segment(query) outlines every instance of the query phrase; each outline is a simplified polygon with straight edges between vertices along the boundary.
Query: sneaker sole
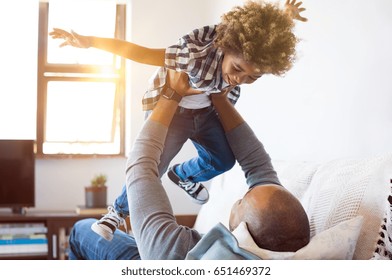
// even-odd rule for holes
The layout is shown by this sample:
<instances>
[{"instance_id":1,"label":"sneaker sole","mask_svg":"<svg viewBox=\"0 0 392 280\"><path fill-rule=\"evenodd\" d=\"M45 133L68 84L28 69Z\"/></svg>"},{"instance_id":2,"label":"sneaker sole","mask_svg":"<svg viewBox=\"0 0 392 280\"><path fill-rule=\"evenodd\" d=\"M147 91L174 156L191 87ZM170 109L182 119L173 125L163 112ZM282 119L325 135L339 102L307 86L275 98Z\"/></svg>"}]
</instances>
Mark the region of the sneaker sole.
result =
<instances>
[{"instance_id":1,"label":"sneaker sole","mask_svg":"<svg viewBox=\"0 0 392 280\"><path fill-rule=\"evenodd\" d=\"M99 235L103 238L108 241L111 241L113 238L113 234L110 232L101 227L97 222L96 222L92 224L91 228L95 233Z\"/></svg>"},{"instance_id":2,"label":"sneaker sole","mask_svg":"<svg viewBox=\"0 0 392 280\"><path fill-rule=\"evenodd\" d=\"M169 178L174 184L178 185L180 180L180 179L176 174L174 170L175 170L176 166L178 166L178 164L173 166L169 169L169 170L167 174Z\"/></svg>"}]
</instances>

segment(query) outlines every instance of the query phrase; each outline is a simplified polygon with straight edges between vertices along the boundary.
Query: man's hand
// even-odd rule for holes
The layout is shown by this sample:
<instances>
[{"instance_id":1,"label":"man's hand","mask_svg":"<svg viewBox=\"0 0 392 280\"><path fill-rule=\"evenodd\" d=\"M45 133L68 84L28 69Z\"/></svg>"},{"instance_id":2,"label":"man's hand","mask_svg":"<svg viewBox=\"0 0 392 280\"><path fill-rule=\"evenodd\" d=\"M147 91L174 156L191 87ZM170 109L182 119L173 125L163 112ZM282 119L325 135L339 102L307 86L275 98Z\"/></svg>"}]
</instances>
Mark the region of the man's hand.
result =
<instances>
[{"instance_id":1,"label":"man's hand","mask_svg":"<svg viewBox=\"0 0 392 280\"><path fill-rule=\"evenodd\" d=\"M173 89L179 94L182 96L193 95L203 93L202 91L197 90L190 87L189 82L189 78L187 74L183 72L179 72L172 70L168 69L167 72L166 83L169 87Z\"/></svg>"},{"instance_id":2,"label":"man's hand","mask_svg":"<svg viewBox=\"0 0 392 280\"><path fill-rule=\"evenodd\" d=\"M62 47L67 46L67 45L80 48L89 48L91 45L89 38L87 36L83 36L73 31L70 33L62 29L57 28L53 28L53 31L48 34L54 39L62 39L65 41L59 46Z\"/></svg>"},{"instance_id":3,"label":"man's hand","mask_svg":"<svg viewBox=\"0 0 392 280\"><path fill-rule=\"evenodd\" d=\"M305 8L300 8L302 2L300 2L296 3L296 0L292 0L290 3L290 0L287 0L285 4L285 12L293 19L294 19L305 22L309 19L306 18L301 16L300 13L306 10Z\"/></svg>"},{"instance_id":4,"label":"man's hand","mask_svg":"<svg viewBox=\"0 0 392 280\"><path fill-rule=\"evenodd\" d=\"M219 93L215 93L211 94L211 99L213 102L213 103L217 102L221 100L226 100L228 99L228 95L230 92L235 86L230 86L225 88Z\"/></svg>"}]
</instances>

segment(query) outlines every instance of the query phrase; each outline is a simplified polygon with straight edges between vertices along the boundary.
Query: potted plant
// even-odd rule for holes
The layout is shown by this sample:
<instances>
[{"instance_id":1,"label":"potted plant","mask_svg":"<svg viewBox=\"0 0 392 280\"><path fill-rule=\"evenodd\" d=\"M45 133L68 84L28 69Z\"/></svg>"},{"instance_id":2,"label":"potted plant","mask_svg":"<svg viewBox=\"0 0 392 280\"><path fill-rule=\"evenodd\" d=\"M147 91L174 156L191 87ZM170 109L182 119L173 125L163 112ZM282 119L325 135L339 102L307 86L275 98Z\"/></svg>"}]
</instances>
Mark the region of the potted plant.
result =
<instances>
[{"instance_id":1,"label":"potted plant","mask_svg":"<svg viewBox=\"0 0 392 280\"><path fill-rule=\"evenodd\" d=\"M90 185L85 187L85 202L86 208L99 208L106 207L107 205L107 188L106 184L107 180L107 176L106 175L101 173L101 174L96 175L91 179L90 184Z\"/></svg>"}]
</instances>

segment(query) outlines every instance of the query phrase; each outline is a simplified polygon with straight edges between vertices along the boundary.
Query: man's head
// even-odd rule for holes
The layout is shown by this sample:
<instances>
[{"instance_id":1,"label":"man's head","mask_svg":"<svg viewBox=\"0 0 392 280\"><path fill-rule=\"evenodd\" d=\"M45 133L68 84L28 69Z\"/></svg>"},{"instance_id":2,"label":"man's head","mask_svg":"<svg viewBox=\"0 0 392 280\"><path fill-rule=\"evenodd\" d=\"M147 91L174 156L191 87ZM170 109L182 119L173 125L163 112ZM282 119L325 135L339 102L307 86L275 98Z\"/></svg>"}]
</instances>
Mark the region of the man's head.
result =
<instances>
[{"instance_id":1,"label":"man's head","mask_svg":"<svg viewBox=\"0 0 392 280\"><path fill-rule=\"evenodd\" d=\"M215 40L215 46L220 49L225 53L234 54L258 69L260 73L267 74L282 75L291 68L295 58L295 48L298 40L292 31L294 27L294 23L292 18L275 4L254 1L250 1L241 6L237 6L222 16L222 20L217 29L217 36Z\"/></svg>"},{"instance_id":2,"label":"man's head","mask_svg":"<svg viewBox=\"0 0 392 280\"><path fill-rule=\"evenodd\" d=\"M290 251L294 252L308 244L310 237L310 230L308 218L300 202L289 192L281 186L273 185L260 185L252 188L245 194L243 198L237 201L233 206L230 217L229 226L231 231L235 229L241 222L246 222L249 232L257 245L261 248L276 251Z\"/></svg>"}]
</instances>

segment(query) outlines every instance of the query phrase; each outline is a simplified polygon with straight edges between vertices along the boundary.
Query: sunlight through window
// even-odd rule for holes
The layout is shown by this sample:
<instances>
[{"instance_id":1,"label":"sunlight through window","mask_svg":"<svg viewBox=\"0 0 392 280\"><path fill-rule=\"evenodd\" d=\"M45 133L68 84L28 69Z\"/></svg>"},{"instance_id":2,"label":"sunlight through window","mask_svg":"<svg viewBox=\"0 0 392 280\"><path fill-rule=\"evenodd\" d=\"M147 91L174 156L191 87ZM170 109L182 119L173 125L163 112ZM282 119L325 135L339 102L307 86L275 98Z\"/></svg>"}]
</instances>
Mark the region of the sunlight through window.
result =
<instances>
[{"instance_id":1,"label":"sunlight through window","mask_svg":"<svg viewBox=\"0 0 392 280\"><path fill-rule=\"evenodd\" d=\"M54 28L59 28L69 31L73 30L81 35L125 39L125 5L110 1L85 0L75 1L58 0L40 3L40 21L39 32L40 48L38 60L38 85L37 150L39 155L119 155L123 154L124 116L125 63L123 59L107 52L93 48L83 49L69 46L59 47L62 41L50 38L49 33Z\"/></svg>"},{"instance_id":2,"label":"sunlight through window","mask_svg":"<svg viewBox=\"0 0 392 280\"><path fill-rule=\"evenodd\" d=\"M99 1L85 0L83 1L58 1L50 2L49 9L49 13L48 30L50 31L54 28L61 28L70 32L72 30L82 35L105 37L111 38L114 37L116 17L116 8L115 1ZM77 64L112 65L113 61L113 55L107 52L93 48L85 49L80 49L68 46L59 48L60 40L54 40L48 39L48 50L47 63L72 64Z\"/></svg>"}]
</instances>

